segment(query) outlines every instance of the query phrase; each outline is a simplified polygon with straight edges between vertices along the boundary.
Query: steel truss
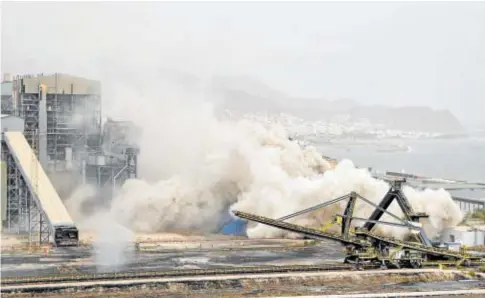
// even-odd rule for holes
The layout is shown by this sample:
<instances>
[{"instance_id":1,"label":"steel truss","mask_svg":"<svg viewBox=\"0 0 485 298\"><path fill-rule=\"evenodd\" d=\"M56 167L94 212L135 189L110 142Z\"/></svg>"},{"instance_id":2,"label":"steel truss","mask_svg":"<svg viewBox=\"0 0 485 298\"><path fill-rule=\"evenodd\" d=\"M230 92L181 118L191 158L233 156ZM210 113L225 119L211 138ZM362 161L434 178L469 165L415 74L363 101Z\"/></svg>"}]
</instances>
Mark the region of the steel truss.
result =
<instances>
[{"instance_id":1,"label":"steel truss","mask_svg":"<svg viewBox=\"0 0 485 298\"><path fill-rule=\"evenodd\" d=\"M20 234L27 234L29 239L29 244L46 244L50 243L50 237L52 232L52 228L45 214L38 204L34 196L30 190L24 178L6 144L2 141L2 159L6 161L7 171L7 218L6 227L9 232Z\"/></svg>"}]
</instances>

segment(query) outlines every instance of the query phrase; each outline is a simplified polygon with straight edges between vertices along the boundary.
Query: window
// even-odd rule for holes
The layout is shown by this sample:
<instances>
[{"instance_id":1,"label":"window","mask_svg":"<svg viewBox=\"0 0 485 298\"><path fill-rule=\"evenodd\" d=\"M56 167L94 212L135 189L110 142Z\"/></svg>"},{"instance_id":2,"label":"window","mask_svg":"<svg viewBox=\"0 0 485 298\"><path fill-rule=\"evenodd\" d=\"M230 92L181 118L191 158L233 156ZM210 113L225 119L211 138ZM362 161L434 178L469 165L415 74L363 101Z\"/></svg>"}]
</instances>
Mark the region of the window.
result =
<instances>
[{"instance_id":1,"label":"window","mask_svg":"<svg viewBox=\"0 0 485 298\"><path fill-rule=\"evenodd\" d=\"M450 235L449 238L450 238L450 242L455 242L455 236L454 235Z\"/></svg>"}]
</instances>

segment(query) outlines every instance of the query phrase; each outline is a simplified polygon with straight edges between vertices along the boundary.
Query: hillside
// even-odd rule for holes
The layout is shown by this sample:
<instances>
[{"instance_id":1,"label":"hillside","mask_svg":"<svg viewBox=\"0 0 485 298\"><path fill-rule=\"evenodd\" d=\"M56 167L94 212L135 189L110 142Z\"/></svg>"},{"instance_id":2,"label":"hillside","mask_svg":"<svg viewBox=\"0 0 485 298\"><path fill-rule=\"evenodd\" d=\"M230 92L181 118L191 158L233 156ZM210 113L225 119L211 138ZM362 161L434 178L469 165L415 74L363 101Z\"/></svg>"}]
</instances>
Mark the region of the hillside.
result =
<instances>
[{"instance_id":1,"label":"hillside","mask_svg":"<svg viewBox=\"0 0 485 298\"><path fill-rule=\"evenodd\" d=\"M322 120L332 122L346 121L350 122L366 121L381 129L386 129L408 131L417 131L437 133L456 134L464 133L464 128L456 117L449 110L434 110L428 107L399 107L377 106L365 106L352 99L329 100L324 98L295 98L273 89L253 77L247 76L217 76L208 81L202 81L193 75L165 69L160 71L163 79L182 86L184 90L198 92L202 90L210 94L210 98L215 101L219 111L228 110L235 113L259 113L263 112L274 113L287 113L311 121Z\"/></svg>"},{"instance_id":2,"label":"hillside","mask_svg":"<svg viewBox=\"0 0 485 298\"><path fill-rule=\"evenodd\" d=\"M227 78L223 80L229 84L225 85L217 80L217 91L223 99L223 108L241 112L254 112L287 113L309 120L326 120L331 121L344 118L357 120L365 119L377 126L395 130L433 132L438 133L463 133L464 129L458 119L448 110L434 110L428 107L399 107L377 106L365 106L352 99L342 99L333 101L322 98L311 99L305 98L292 98L266 87L261 83L255 85L253 78L251 83L244 82L245 78L241 77L236 77L231 80ZM257 89L251 89L256 85Z\"/></svg>"}]
</instances>

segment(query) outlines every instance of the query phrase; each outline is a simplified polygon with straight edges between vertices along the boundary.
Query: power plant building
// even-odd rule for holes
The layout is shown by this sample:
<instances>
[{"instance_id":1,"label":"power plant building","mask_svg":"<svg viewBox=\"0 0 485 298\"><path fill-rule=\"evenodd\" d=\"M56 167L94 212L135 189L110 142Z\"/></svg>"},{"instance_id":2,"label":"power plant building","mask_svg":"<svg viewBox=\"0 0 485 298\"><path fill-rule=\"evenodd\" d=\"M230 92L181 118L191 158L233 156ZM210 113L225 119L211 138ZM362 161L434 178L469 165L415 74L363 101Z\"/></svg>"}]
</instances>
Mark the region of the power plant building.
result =
<instances>
[{"instance_id":1,"label":"power plant building","mask_svg":"<svg viewBox=\"0 0 485 298\"><path fill-rule=\"evenodd\" d=\"M83 184L93 185L97 191L97 195L100 200L109 200L114 194L115 189L126 180L137 176L137 162L138 148L135 142L131 140L131 136L139 134L136 127L130 122L109 120L104 124L102 120L101 83L97 81L65 74L56 73L51 75L36 75L16 76L11 79L5 76L1 86L2 132L2 163L2 171L7 167L14 168L13 164L18 163L13 157L20 156L20 152L10 152L16 144L7 144L3 138L7 131L21 131L32 151L60 197L64 199L77 187ZM18 202L16 197L8 195L8 190L17 191L18 185L14 185L14 178L4 181L7 185L6 202L2 201L2 213L6 208L6 216L1 218L4 225L18 227L18 223L9 222L9 212ZM10 176L20 175L20 171L9 171ZM16 217L27 214L28 210L17 212ZM13 140L17 137L10 133L10 139ZM19 221L26 221L21 219L13 219ZM4 189L2 184L2 198ZM23 229L30 229L24 225Z\"/></svg>"}]
</instances>

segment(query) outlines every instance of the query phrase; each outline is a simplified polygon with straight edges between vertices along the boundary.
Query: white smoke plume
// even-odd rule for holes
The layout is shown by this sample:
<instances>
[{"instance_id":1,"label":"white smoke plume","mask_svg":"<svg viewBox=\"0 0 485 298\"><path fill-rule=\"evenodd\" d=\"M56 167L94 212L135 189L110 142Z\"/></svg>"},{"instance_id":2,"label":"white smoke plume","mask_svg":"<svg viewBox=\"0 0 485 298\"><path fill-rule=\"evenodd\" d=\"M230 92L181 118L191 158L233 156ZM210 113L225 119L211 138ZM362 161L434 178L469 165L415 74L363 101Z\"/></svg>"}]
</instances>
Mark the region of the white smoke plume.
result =
<instances>
[{"instance_id":1,"label":"white smoke plume","mask_svg":"<svg viewBox=\"0 0 485 298\"><path fill-rule=\"evenodd\" d=\"M111 204L110 215L118 223L135 232L156 232L181 229L215 232L230 208L276 218L355 191L377 204L389 189L388 183L373 178L366 169L356 169L351 161L342 161L334 170L313 147L303 147L289 139L286 130L276 123L263 125L252 119L233 120L216 118L214 111L214 103L205 89L189 90L163 80L148 84L143 80L137 79L145 84L121 84L115 89L117 101L105 109L112 118L132 121L143 130L139 140L140 151L139 162L140 179L127 181ZM417 212L427 212L431 216L425 227L432 237L442 228L458 223L462 216L460 211L447 192L427 190L422 192L406 187L404 191ZM294 222L316 226L328 221L344 207L344 203L332 208L328 208L302 218L295 218ZM260 225L250 225L248 232L249 237L270 237L287 235L281 231ZM374 208L370 205L358 203L356 216L368 217ZM382 226L382 230L395 236L403 237L406 231L401 228ZM399 215L398 204L393 204L390 210ZM387 215L383 219L392 220Z\"/></svg>"},{"instance_id":2,"label":"white smoke plume","mask_svg":"<svg viewBox=\"0 0 485 298\"><path fill-rule=\"evenodd\" d=\"M156 69L152 72L146 71L142 77L134 76L110 85L111 95L104 110L106 114L116 120L132 121L143 130L140 136L139 179L127 181L111 205L109 217L134 232L168 231L172 229L187 229L208 232L216 231L230 208L276 218L355 191L376 203L383 197L389 187L385 182L374 179L366 169L356 169L350 161L343 161L333 171L314 147L303 147L289 140L286 130L276 123L264 125L253 119L234 120L217 118L214 112L216 105L209 88L191 89L160 78ZM419 192L406 187L405 192L416 210L430 213L431 217L426 227L433 235L442 228L459 222L462 215L446 191L431 191ZM342 204L331 209L326 209L302 218L296 218L294 222L316 225L326 222L344 206ZM268 227L251 225L248 231L250 237L284 236L282 232ZM363 217L369 216L374 207L358 204L357 215ZM404 236L401 228L381 227L387 232L397 236ZM395 205L391 209L398 213Z\"/></svg>"},{"instance_id":3,"label":"white smoke plume","mask_svg":"<svg viewBox=\"0 0 485 298\"><path fill-rule=\"evenodd\" d=\"M288 202L284 204L272 203L268 204L264 201L257 202L258 193L262 193L262 188L256 188L256 192L246 195L247 200L241 200L232 207L236 209L256 213L270 217L277 218L347 194L354 190L374 203L378 203L389 189L389 185L383 181L373 178L366 169L358 169L347 159L338 164L336 168L312 179L299 179L290 181L286 183L293 186L280 193L272 200ZM462 214L457 205L452 200L450 194L443 190L436 191L432 190L418 191L409 187L404 187L404 193L416 212L424 212L430 215L429 221L424 222L424 227L429 236L434 236L443 228L455 225L462 219ZM305 223L317 227L331 220L334 215L343 211L346 201L331 207L327 207L309 216L292 220L300 224ZM282 231L267 228L262 225L258 225L248 230L248 236L253 237L271 237L285 235ZM354 216L367 218L375 208L369 204L358 200ZM379 229L386 234L402 238L408 231L402 228L382 225L378 225ZM402 213L396 201L387 210L401 217ZM395 222L397 221L385 213L382 220Z\"/></svg>"},{"instance_id":4,"label":"white smoke plume","mask_svg":"<svg viewBox=\"0 0 485 298\"><path fill-rule=\"evenodd\" d=\"M86 206L90 203L94 204L96 201L96 188L93 186L87 184L85 185L81 185L76 188L64 202L65 206L73 220L79 224L83 222L89 213L89 206L87 209Z\"/></svg>"},{"instance_id":5,"label":"white smoke plume","mask_svg":"<svg viewBox=\"0 0 485 298\"><path fill-rule=\"evenodd\" d=\"M99 3L11 4L5 5L2 39L4 68L14 74L45 72L62 72L100 80L102 84L103 114L117 120L130 120L142 128L139 180L128 181L108 211L88 216L82 211L90 200L83 197L90 192L79 191L67 204L81 230L103 228L97 233L117 247L114 260L109 258L109 249L99 249L99 263L110 264L119 263L123 246L131 237L131 231L165 231L175 228L196 229L202 231L215 231L228 208L251 212L272 217L278 217L355 190L375 202L381 199L388 187L386 183L372 178L367 171L357 169L348 161L342 163L334 170L329 170L328 165L314 149L301 147L289 141L282 127L266 127L250 121L221 121L214 117L213 104L218 99L202 86L196 91L188 89L190 79L174 75L171 69L185 70L205 79L221 73L257 73L265 69L273 72L283 65L293 69L291 61L301 61L300 56L322 58L321 53L296 53L292 42L283 48L270 46L282 43L272 38L281 36L286 40L288 30L282 29L283 34L275 34L273 28L266 28L261 35L251 29L244 34L215 22L208 31L209 19L195 18L185 6L179 7L177 17L173 18L173 7ZM438 230L459 221L461 214L445 191L417 191L406 189L406 193L417 211L427 211L431 216L428 226ZM336 206L294 221L301 223L316 225L328 220L343 206ZM250 227L248 232L251 237L267 237L283 233L263 226ZM53 11L59 12L57 18L49 18L33 26L24 20L35 19L40 15L48 15ZM329 71L326 81L330 86L355 86L350 82L332 83L333 73ZM359 204L358 214L368 215L371 209ZM410 89L407 83L394 97L398 97ZM167 78L182 82L178 88L167 82ZM281 24L291 26L284 17ZM31 47L32 42L46 46ZM240 24L247 24L247 18L243 17ZM398 234L398 230L388 228L391 233ZM241 15L236 8L233 17ZM110 248L101 242L99 248ZM317 20L329 20L318 15ZM119 240L114 236L121 230ZM362 76L356 75L359 84Z\"/></svg>"},{"instance_id":6,"label":"white smoke plume","mask_svg":"<svg viewBox=\"0 0 485 298\"><path fill-rule=\"evenodd\" d=\"M198 145L185 148L180 144L175 145L186 150L191 149L197 158L192 159L187 172L181 172L169 178L152 183L141 180L128 181L119 196L115 198L112 204L112 210L120 222L134 230L145 232L164 231L175 228L180 229L197 229L201 231L215 231L229 208L276 218L355 191L377 204L390 187L387 183L373 178L366 169L358 169L349 161L343 161L332 171L329 165L313 147L303 147L289 140L284 130L277 126L267 128L253 121L220 121L214 118L210 122L200 125L206 129L197 138ZM427 190L422 192L406 187L404 191L417 212L428 212L431 217L425 229L433 236L442 228L458 223L462 216L460 211L447 192ZM323 224L344 207L343 203L333 208L322 210L315 215L297 218L295 222L316 225ZM248 229L248 236L253 237L266 237L285 236L284 232L261 225ZM365 203L358 203L355 216L368 217L375 208ZM381 229L395 236L402 237L406 231L400 228L383 226ZM401 216L398 206L395 202L389 210ZM163 168L166 164L153 160L153 166ZM391 220L388 215L382 219Z\"/></svg>"},{"instance_id":7,"label":"white smoke plume","mask_svg":"<svg viewBox=\"0 0 485 298\"><path fill-rule=\"evenodd\" d=\"M96 232L96 240L93 245L94 251L94 260L97 266L97 270L101 272L106 271L112 271L122 267L131 260L134 249L133 245L135 238L133 231L126 227L118 223L117 219L112 212L101 212L91 217L89 221L90 225L86 227Z\"/></svg>"},{"instance_id":8,"label":"white smoke plume","mask_svg":"<svg viewBox=\"0 0 485 298\"><path fill-rule=\"evenodd\" d=\"M81 240L89 242L93 241L94 257L94 261L99 272L112 271L119 269L125 264L130 261L133 251L134 232L131 229L119 223L118 216L113 211L104 209L97 202L97 195L95 187L88 185L80 185L64 203L74 221L81 232Z\"/></svg>"}]
</instances>

